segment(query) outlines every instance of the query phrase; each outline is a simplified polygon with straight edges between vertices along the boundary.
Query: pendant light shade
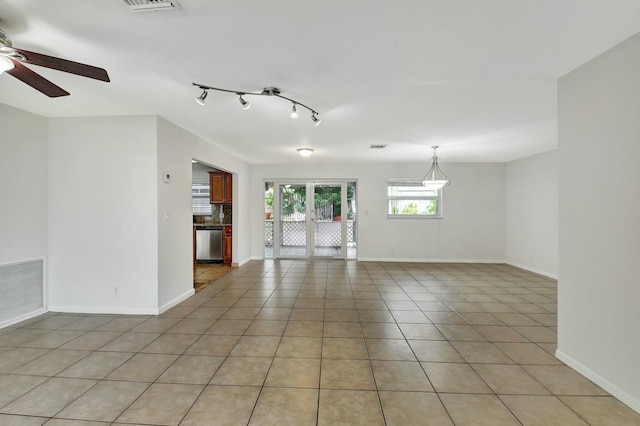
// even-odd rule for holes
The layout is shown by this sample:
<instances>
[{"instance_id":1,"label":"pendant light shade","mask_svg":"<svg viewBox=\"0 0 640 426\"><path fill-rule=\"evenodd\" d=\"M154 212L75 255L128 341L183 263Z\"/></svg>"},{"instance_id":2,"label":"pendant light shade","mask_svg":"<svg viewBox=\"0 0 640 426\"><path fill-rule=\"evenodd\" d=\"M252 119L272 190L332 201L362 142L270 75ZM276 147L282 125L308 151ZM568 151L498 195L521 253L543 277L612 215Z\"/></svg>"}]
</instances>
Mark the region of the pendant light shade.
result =
<instances>
[{"instance_id":1,"label":"pendant light shade","mask_svg":"<svg viewBox=\"0 0 640 426\"><path fill-rule=\"evenodd\" d=\"M436 150L439 146L432 146L433 152L432 162L431 167L427 173L423 178L422 183L424 187L430 190L437 190L447 185L449 185L450 181L448 177L443 173L438 164L438 158L436 154Z\"/></svg>"}]
</instances>

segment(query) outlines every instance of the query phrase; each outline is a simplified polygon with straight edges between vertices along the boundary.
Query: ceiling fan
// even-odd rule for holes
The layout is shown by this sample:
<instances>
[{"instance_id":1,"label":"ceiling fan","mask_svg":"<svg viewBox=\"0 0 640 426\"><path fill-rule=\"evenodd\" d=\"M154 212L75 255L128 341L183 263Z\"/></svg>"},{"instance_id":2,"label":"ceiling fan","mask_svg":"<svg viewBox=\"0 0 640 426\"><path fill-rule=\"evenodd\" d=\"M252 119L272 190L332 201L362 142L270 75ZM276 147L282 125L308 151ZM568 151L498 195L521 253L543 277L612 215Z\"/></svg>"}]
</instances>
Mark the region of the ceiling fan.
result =
<instances>
[{"instance_id":1,"label":"ceiling fan","mask_svg":"<svg viewBox=\"0 0 640 426\"><path fill-rule=\"evenodd\" d=\"M107 82L110 81L108 74L104 69L80 63L12 47L12 43L6 33L0 28L0 73L5 72L18 79L49 97L67 96L71 94L22 64L29 64L36 65L82 76Z\"/></svg>"}]
</instances>

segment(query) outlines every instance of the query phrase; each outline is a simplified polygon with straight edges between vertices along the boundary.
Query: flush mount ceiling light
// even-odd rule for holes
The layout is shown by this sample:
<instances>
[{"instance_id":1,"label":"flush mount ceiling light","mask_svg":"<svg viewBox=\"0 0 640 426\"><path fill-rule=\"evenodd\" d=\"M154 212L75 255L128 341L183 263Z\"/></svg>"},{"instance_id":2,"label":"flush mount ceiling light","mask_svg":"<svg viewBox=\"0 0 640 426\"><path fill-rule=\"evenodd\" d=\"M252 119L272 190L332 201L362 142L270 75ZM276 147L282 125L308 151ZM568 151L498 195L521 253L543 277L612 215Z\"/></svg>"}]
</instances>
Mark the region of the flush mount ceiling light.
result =
<instances>
[{"instance_id":1,"label":"flush mount ceiling light","mask_svg":"<svg viewBox=\"0 0 640 426\"><path fill-rule=\"evenodd\" d=\"M201 105L204 105L209 90L213 90L222 92L233 93L239 96L239 100L244 110L248 110L251 104L242 97L245 96L274 96L283 99L292 103L292 108L290 116L296 119L299 115L296 107L299 106L308 110L311 114L311 121L317 126L322 122L318 117L318 112L304 104L292 99L281 95L280 89L273 87L266 87L260 92L248 92L233 90L218 88L213 87L197 83L191 83L195 86L203 90L202 94L195 98L196 102Z\"/></svg>"},{"instance_id":2,"label":"flush mount ceiling light","mask_svg":"<svg viewBox=\"0 0 640 426\"><path fill-rule=\"evenodd\" d=\"M447 176L443 173L438 164L438 158L436 154L437 146L432 146L433 152L432 163L431 167L423 179L422 183L427 189L434 190L438 190L444 186L449 185L450 181Z\"/></svg>"},{"instance_id":3,"label":"flush mount ceiling light","mask_svg":"<svg viewBox=\"0 0 640 426\"><path fill-rule=\"evenodd\" d=\"M307 157L311 156L314 152L314 149L312 148L298 148L297 151L302 157Z\"/></svg>"}]
</instances>

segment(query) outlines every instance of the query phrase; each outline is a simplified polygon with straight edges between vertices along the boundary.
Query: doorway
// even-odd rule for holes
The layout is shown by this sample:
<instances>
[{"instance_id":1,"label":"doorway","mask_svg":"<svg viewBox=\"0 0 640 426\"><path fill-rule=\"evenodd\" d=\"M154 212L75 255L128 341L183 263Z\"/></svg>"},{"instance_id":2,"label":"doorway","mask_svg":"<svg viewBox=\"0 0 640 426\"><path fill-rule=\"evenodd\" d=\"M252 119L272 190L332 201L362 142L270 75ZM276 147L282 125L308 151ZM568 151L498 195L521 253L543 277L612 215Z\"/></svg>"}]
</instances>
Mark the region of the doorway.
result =
<instances>
[{"instance_id":1,"label":"doorway","mask_svg":"<svg viewBox=\"0 0 640 426\"><path fill-rule=\"evenodd\" d=\"M357 220L356 207L356 181L276 181L265 183L265 258L310 258L357 259L356 229Z\"/></svg>"}]
</instances>

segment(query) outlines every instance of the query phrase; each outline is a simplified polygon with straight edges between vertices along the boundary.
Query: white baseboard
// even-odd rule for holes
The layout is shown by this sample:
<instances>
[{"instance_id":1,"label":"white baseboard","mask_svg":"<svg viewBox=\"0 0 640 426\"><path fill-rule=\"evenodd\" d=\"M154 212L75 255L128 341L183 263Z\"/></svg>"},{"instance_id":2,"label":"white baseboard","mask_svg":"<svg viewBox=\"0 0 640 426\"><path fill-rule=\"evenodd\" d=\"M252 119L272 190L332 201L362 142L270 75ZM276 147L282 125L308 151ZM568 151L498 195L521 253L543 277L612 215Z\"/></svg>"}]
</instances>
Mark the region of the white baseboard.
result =
<instances>
[{"instance_id":1,"label":"white baseboard","mask_svg":"<svg viewBox=\"0 0 640 426\"><path fill-rule=\"evenodd\" d=\"M244 265L254 259L250 257L236 263L232 263L231 266L235 268L240 267Z\"/></svg>"},{"instance_id":2,"label":"white baseboard","mask_svg":"<svg viewBox=\"0 0 640 426\"><path fill-rule=\"evenodd\" d=\"M621 389L586 366L560 350L558 348L555 353L556 358L563 362L576 371L605 390L635 411L640 414L640 401L633 396Z\"/></svg>"},{"instance_id":3,"label":"white baseboard","mask_svg":"<svg viewBox=\"0 0 640 426\"><path fill-rule=\"evenodd\" d=\"M511 266L531 272L540 275L557 280L558 280L558 276L557 274L553 274L534 268L516 263L508 261L504 262Z\"/></svg>"},{"instance_id":4,"label":"white baseboard","mask_svg":"<svg viewBox=\"0 0 640 426\"><path fill-rule=\"evenodd\" d=\"M53 305L48 308L50 312L89 314L111 314L134 315L159 315L159 308L147 308L125 307L91 306L93 307L79 306L57 306Z\"/></svg>"},{"instance_id":5,"label":"white baseboard","mask_svg":"<svg viewBox=\"0 0 640 426\"><path fill-rule=\"evenodd\" d=\"M181 295L175 298L170 301L159 307L159 314L161 314L173 307L182 302L190 297L195 294L195 289L192 288L187 291Z\"/></svg>"},{"instance_id":6,"label":"white baseboard","mask_svg":"<svg viewBox=\"0 0 640 426\"><path fill-rule=\"evenodd\" d=\"M71 313L102 314L142 315L158 315L164 312L195 294L195 289L189 289L189 290L158 308L117 307L101 306L85 307L87 306L50 306L48 310L54 312Z\"/></svg>"},{"instance_id":7,"label":"white baseboard","mask_svg":"<svg viewBox=\"0 0 640 426\"><path fill-rule=\"evenodd\" d=\"M32 318L43 314L48 312L48 309L42 308L35 311L27 313L7 321L0 323L0 329L7 327L12 325Z\"/></svg>"},{"instance_id":8,"label":"white baseboard","mask_svg":"<svg viewBox=\"0 0 640 426\"><path fill-rule=\"evenodd\" d=\"M372 262L387 262L410 263L489 263L504 264L505 262L503 259L499 260L475 259L435 259L413 258L369 258L359 257L357 261Z\"/></svg>"}]
</instances>

